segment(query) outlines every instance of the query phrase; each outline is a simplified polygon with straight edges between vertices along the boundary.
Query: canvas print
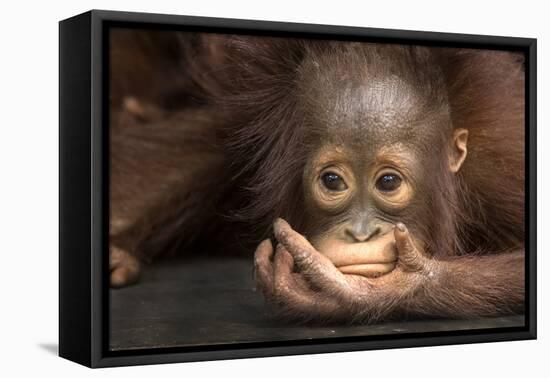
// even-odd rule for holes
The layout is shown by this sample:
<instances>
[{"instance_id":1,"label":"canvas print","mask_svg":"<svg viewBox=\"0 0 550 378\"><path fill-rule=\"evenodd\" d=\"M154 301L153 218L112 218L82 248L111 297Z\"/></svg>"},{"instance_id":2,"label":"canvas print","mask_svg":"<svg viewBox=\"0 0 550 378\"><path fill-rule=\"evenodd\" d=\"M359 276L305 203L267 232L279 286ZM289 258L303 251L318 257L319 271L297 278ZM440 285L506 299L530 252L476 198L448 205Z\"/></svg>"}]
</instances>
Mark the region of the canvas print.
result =
<instances>
[{"instance_id":1,"label":"canvas print","mask_svg":"<svg viewBox=\"0 0 550 378\"><path fill-rule=\"evenodd\" d=\"M523 52L374 41L215 33L114 27L109 30L108 55L110 244L109 253L109 349L115 351L170 347L394 335L525 326L525 58Z\"/></svg>"}]
</instances>

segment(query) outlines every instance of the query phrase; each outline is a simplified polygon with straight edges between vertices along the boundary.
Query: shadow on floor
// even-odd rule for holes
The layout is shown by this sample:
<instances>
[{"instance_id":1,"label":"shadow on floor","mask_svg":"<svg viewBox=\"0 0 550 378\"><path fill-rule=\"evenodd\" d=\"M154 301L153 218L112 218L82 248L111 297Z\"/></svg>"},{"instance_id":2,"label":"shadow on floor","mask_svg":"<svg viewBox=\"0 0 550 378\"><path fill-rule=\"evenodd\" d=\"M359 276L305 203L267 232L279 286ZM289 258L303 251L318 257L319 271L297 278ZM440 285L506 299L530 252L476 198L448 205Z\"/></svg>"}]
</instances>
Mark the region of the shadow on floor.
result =
<instances>
[{"instance_id":1,"label":"shadow on floor","mask_svg":"<svg viewBox=\"0 0 550 378\"><path fill-rule=\"evenodd\" d=\"M59 351L58 350L58 344L56 343L42 343L38 344L38 347L51 354L53 354L57 356Z\"/></svg>"}]
</instances>

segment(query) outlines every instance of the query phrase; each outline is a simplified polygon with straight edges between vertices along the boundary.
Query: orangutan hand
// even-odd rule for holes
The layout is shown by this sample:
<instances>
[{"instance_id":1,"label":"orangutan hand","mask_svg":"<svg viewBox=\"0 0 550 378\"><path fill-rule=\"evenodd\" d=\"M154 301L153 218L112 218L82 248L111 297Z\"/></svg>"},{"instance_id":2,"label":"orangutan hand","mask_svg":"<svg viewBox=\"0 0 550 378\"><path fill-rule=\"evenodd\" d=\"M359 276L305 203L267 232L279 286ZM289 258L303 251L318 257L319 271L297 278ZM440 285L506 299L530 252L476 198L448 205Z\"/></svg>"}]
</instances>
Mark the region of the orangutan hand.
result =
<instances>
[{"instance_id":1,"label":"orangutan hand","mask_svg":"<svg viewBox=\"0 0 550 378\"><path fill-rule=\"evenodd\" d=\"M398 252L398 261L395 269L389 273L377 278L369 278L362 276L342 273L328 258L319 252L300 234L293 230L286 221L279 219L274 222L274 234L278 242L275 252L270 240L264 240L258 247L255 254L255 267L257 284L270 304L274 306L278 315L304 321L315 320L326 321L369 322L394 311L398 310L404 299L413 295L436 267L431 259L426 258L415 246L406 226L399 222L394 229L395 246Z\"/></svg>"}]
</instances>

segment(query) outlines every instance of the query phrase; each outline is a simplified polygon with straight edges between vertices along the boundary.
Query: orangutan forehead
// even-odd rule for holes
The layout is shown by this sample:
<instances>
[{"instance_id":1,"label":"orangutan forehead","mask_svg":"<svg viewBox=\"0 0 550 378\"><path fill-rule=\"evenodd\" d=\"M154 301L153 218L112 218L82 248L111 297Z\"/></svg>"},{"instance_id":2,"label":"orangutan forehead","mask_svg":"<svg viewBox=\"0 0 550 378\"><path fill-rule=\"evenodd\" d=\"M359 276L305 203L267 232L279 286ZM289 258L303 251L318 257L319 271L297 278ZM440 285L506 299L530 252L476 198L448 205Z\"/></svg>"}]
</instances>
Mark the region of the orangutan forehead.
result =
<instances>
[{"instance_id":1,"label":"orangutan forehead","mask_svg":"<svg viewBox=\"0 0 550 378\"><path fill-rule=\"evenodd\" d=\"M430 143L430 138L451 127L450 115L445 85L438 67L428 56L417 51L400 48L383 48L379 46L350 44L342 47L343 55L329 54L312 54L303 61L298 78L299 101L303 103L303 110L310 126L323 138L330 138L336 143L344 142L358 144L368 148L406 140L412 143ZM373 56L372 51L380 53Z\"/></svg>"},{"instance_id":2,"label":"orangutan forehead","mask_svg":"<svg viewBox=\"0 0 550 378\"><path fill-rule=\"evenodd\" d=\"M389 77L375 77L357 82L342 82L330 91L317 91L317 102L325 111L321 119L326 125L340 128L344 127L356 129L363 129L367 127L389 127L393 128L403 126L409 123L418 116L418 112L421 107L421 99L412 86L394 75Z\"/></svg>"},{"instance_id":3,"label":"orangutan forehead","mask_svg":"<svg viewBox=\"0 0 550 378\"><path fill-rule=\"evenodd\" d=\"M372 145L392 141L400 141L404 138L416 139L419 135L430 131L425 120L428 114L427 106L430 102L410 83L396 76L388 76L365 78L357 81L349 80L338 80L338 85L322 85L323 80L309 83L310 87L305 95L307 117L321 133L342 140L355 140L362 143L367 142Z\"/></svg>"}]
</instances>

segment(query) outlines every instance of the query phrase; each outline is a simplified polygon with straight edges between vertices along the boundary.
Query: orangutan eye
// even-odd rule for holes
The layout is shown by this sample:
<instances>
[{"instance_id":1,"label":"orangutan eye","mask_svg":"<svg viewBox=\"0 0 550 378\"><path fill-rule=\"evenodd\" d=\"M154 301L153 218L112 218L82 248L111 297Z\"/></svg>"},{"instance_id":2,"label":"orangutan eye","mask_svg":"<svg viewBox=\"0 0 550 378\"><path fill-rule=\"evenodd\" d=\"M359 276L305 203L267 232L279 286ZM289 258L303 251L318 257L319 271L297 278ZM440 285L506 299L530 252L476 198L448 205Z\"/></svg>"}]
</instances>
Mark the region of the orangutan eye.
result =
<instances>
[{"instance_id":1,"label":"orangutan eye","mask_svg":"<svg viewBox=\"0 0 550 378\"><path fill-rule=\"evenodd\" d=\"M321 179L323 183L323 184L328 190L333 191L343 191L347 189L348 187L342 178L338 174L331 172L327 172L322 174Z\"/></svg>"},{"instance_id":2,"label":"orangutan eye","mask_svg":"<svg viewBox=\"0 0 550 378\"><path fill-rule=\"evenodd\" d=\"M379 191L386 192L390 192L395 190L399 188L401 184L402 180L398 175L392 174L386 174L382 176L381 176L376 183L376 186Z\"/></svg>"}]
</instances>

